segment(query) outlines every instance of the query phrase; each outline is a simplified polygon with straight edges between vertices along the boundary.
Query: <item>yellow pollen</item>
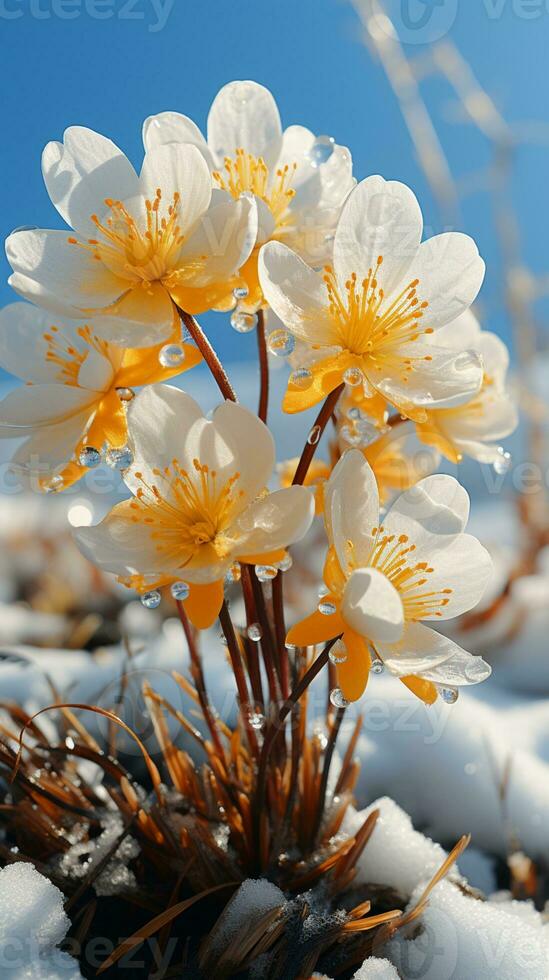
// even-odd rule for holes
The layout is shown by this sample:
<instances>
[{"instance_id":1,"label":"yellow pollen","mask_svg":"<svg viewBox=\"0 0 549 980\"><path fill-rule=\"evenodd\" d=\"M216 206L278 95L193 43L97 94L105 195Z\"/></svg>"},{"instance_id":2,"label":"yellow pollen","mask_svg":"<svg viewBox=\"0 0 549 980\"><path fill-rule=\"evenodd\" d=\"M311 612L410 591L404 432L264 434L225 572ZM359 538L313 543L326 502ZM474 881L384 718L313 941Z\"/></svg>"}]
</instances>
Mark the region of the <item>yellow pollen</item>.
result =
<instances>
[{"instance_id":1,"label":"yellow pollen","mask_svg":"<svg viewBox=\"0 0 549 980\"><path fill-rule=\"evenodd\" d=\"M283 223L288 206L295 195L295 190L290 186L297 167L296 163L278 168L272 180L267 166L262 157L256 157L241 148L237 148L235 158L225 157L223 172L214 170L213 177L220 188L230 193L235 200L245 193L251 193L260 198L269 208L278 227Z\"/></svg>"},{"instance_id":2,"label":"yellow pollen","mask_svg":"<svg viewBox=\"0 0 549 980\"><path fill-rule=\"evenodd\" d=\"M221 480L218 473L194 458L191 472L182 468L175 458L164 470L154 469L153 476L157 482L148 482L140 471L134 474L140 485L130 506L134 512L133 523L144 523L154 528L151 535L156 544L156 550L177 567L183 568L199 555L203 547L212 548L218 558L226 557L230 550L231 542L225 534L235 514L235 506L244 493L235 487L241 475L237 472Z\"/></svg>"},{"instance_id":3,"label":"yellow pollen","mask_svg":"<svg viewBox=\"0 0 549 980\"><path fill-rule=\"evenodd\" d=\"M370 268L367 277L359 282L356 273L352 273L342 289L331 266L324 268L324 280L328 295L329 310L336 327L341 346L354 354L368 358L371 367L375 369L382 358L385 363L394 348L417 341L422 334L433 333L432 328L422 329L421 320L429 303L420 301L417 295L418 279L413 280L389 303L385 303L385 293L379 282L384 256L378 256L375 268ZM414 367L414 358L399 359L405 380Z\"/></svg>"},{"instance_id":4,"label":"yellow pollen","mask_svg":"<svg viewBox=\"0 0 549 980\"><path fill-rule=\"evenodd\" d=\"M407 535L386 535L382 527L373 529L374 541L369 561L369 565L376 568L385 575L399 593L403 604L406 621L420 621L428 616L442 617L441 609L449 605L452 588L430 591L423 588L429 584L429 577L435 570L426 562L415 562L412 555L416 550L416 544L410 543Z\"/></svg>"}]
</instances>

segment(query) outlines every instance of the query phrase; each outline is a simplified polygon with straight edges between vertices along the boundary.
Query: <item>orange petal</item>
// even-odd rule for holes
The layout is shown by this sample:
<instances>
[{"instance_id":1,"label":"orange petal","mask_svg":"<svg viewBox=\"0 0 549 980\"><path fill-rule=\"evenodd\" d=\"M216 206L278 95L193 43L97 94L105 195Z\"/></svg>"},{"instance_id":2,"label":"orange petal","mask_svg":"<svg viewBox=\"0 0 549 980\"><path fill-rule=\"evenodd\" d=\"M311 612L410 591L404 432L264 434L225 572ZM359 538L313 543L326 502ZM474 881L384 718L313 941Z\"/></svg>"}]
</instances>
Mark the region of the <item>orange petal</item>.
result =
<instances>
[{"instance_id":1,"label":"orange petal","mask_svg":"<svg viewBox=\"0 0 549 980\"><path fill-rule=\"evenodd\" d=\"M410 675L405 677L400 677L401 682L417 697L427 704L432 705L437 699L438 695L437 690L434 684L419 677L414 675Z\"/></svg>"},{"instance_id":2,"label":"orange petal","mask_svg":"<svg viewBox=\"0 0 549 980\"><path fill-rule=\"evenodd\" d=\"M350 367L362 361L344 350L341 354L324 359L309 367L313 378L312 382L305 390L289 381L282 405L283 411L289 414L294 414L305 410L317 404L324 399L343 382L343 374Z\"/></svg>"},{"instance_id":3,"label":"orange petal","mask_svg":"<svg viewBox=\"0 0 549 980\"><path fill-rule=\"evenodd\" d=\"M224 584L222 580L207 584L199 584L189 583L190 593L184 603L184 607L189 619L197 629L207 629L213 625L220 612L224 597Z\"/></svg>"},{"instance_id":4,"label":"orange petal","mask_svg":"<svg viewBox=\"0 0 549 980\"><path fill-rule=\"evenodd\" d=\"M317 610L309 616L293 626L287 634L287 643L296 646L310 646L320 644L336 637L343 633L346 627L343 619L339 611L331 615L324 615ZM332 601L337 605L336 601L331 595L323 596L323 601Z\"/></svg>"},{"instance_id":5,"label":"orange petal","mask_svg":"<svg viewBox=\"0 0 549 980\"><path fill-rule=\"evenodd\" d=\"M180 285L171 285L169 291L172 299L180 309L192 314L198 314L214 308L222 307L227 308L226 304L230 297L234 305L233 289L239 282L238 277L219 283L212 283L202 288L191 288Z\"/></svg>"},{"instance_id":6,"label":"orange petal","mask_svg":"<svg viewBox=\"0 0 549 980\"><path fill-rule=\"evenodd\" d=\"M179 336L161 344L150 347L131 349L125 351L122 365L115 378L115 387L136 387L169 379L190 369L202 361L202 356L196 347L192 344L180 344L185 354L184 360L176 367L163 367L159 360L159 354L165 344L170 342L179 344Z\"/></svg>"},{"instance_id":7,"label":"orange petal","mask_svg":"<svg viewBox=\"0 0 549 980\"><path fill-rule=\"evenodd\" d=\"M238 561L245 564L262 565L274 565L282 561L285 557L287 553L285 549L279 549L274 551L261 554L243 555L236 556Z\"/></svg>"},{"instance_id":8,"label":"orange petal","mask_svg":"<svg viewBox=\"0 0 549 980\"><path fill-rule=\"evenodd\" d=\"M343 642L347 651L347 658L345 662L337 665L337 675L338 683L344 697L349 701L357 701L363 695L368 681L371 664L371 658L368 646L363 637L351 630L346 629L343 635Z\"/></svg>"},{"instance_id":9,"label":"orange petal","mask_svg":"<svg viewBox=\"0 0 549 980\"><path fill-rule=\"evenodd\" d=\"M127 426L125 409L115 390L111 389L100 402L91 426L86 437L87 445L101 447L105 441L114 447L121 447L125 445L127 440Z\"/></svg>"}]
</instances>

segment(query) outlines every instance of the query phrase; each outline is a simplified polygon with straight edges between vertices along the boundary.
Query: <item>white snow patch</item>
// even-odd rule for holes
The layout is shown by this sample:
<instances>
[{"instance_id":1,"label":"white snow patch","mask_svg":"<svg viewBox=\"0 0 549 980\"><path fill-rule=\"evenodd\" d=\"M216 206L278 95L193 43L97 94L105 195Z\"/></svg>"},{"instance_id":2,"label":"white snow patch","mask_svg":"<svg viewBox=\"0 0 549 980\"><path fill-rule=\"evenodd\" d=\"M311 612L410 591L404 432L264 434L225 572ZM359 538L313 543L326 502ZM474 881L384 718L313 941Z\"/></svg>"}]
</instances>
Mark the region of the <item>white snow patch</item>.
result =
<instances>
[{"instance_id":1,"label":"white snow patch","mask_svg":"<svg viewBox=\"0 0 549 980\"><path fill-rule=\"evenodd\" d=\"M399 980L399 976L393 965L387 959L369 958L363 965L354 975L353 980Z\"/></svg>"},{"instance_id":2,"label":"white snow patch","mask_svg":"<svg viewBox=\"0 0 549 980\"><path fill-rule=\"evenodd\" d=\"M226 907L214 929L210 937L210 947L214 953L220 954L225 946L229 943L236 932L244 928L250 928L271 910L286 905L286 899L283 892L276 886L265 879L248 879L243 882Z\"/></svg>"}]
</instances>

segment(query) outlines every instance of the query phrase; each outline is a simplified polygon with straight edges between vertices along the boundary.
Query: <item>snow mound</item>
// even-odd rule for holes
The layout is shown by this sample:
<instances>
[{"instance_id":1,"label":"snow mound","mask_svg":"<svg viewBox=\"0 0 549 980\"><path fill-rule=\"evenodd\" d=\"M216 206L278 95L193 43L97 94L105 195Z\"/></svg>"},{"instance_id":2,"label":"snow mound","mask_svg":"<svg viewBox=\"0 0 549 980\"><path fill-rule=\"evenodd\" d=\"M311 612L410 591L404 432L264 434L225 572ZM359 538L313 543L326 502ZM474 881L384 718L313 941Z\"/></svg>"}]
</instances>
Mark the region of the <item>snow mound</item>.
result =
<instances>
[{"instance_id":1,"label":"snow mound","mask_svg":"<svg viewBox=\"0 0 549 980\"><path fill-rule=\"evenodd\" d=\"M286 905L286 899L283 892L276 886L265 879L248 879L243 882L226 907L210 937L210 946L214 952L219 954L230 942L235 933L244 927L249 928L259 921L269 911Z\"/></svg>"},{"instance_id":2,"label":"snow mound","mask_svg":"<svg viewBox=\"0 0 549 980\"><path fill-rule=\"evenodd\" d=\"M30 864L17 863L0 870L0 974L3 980L40 980L81 980L81 974L75 960L57 948L64 938L70 926L70 921L64 911L62 893Z\"/></svg>"},{"instance_id":3,"label":"snow mound","mask_svg":"<svg viewBox=\"0 0 549 980\"><path fill-rule=\"evenodd\" d=\"M448 854L441 846L413 829L411 818L391 799L383 797L364 810L359 812L349 809L342 831L350 835L356 833L370 813L377 809L380 813L374 831L357 864L356 885L377 884L393 888L406 898L413 892L419 882L434 875L444 862Z\"/></svg>"},{"instance_id":4,"label":"snow mound","mask_svg":"<svg viewBox=\"0 0 549 980\"><path fill-rule=\"evenodd\" d=\"M375 958L369 958L363 965L354 975L353 980L399 980L399 976L395 969L388 960Z\"/></svg>"},{"instance_id":5,"label":"snow mound","mask_svg":"<svg viewBox=\"0 0 549 980\"><path fill-rule=\"evenodd\" d=\"M524 915L524 904L507 900L495 902L484 902L464 894L452 883L444 881L434 889L421 919L419 932L417 922L411 926L411 939L400 933L387 945L384 951L403 977L420 977L424 980L515 980L542 980L549 977L549 925L545 925L542 918L530 905L528 913ZM410 902L411 908L419 898L424 886L419 885Z\"/></svg>"}]
</instances>

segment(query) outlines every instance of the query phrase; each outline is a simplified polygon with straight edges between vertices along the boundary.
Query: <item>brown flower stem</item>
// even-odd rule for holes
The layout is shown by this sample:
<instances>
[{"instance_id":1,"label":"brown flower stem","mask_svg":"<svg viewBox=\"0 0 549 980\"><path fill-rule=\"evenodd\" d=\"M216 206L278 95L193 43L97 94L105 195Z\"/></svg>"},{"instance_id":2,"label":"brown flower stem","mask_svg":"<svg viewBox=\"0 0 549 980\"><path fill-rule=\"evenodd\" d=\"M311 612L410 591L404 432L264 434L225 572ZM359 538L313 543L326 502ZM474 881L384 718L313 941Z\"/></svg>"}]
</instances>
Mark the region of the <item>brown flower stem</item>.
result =
<instances>
[{"instance_id":1,"label":"brown flower stem","mask_svg":"<svg viewBox=\"0 0 549 980\"><path fill-rule=\"evenodd\" d=\"M244 719L245 727L252 750L257 754L258 746L256 735L250 723L251 704L240 651L235 631L228 609L226 601L224 599L219 616L220 622L227 645L237 687L240 705L245 715Z\"/></svg>"},{"instance_id":2,"label":"brown flower stem","mask_svg":"<svg viewBox=\"0 0 549 980\"><path fill-rule=\"evenodd\" d=\"M264 699L261 675L259 665L258 644L254 641L247 639L245 645L247 656L248 671L253 694L257 704L263 708L265 703ZM257 623L257 616L251 584L251 579L249 570L247 566L241 566L241 583L246 615L246 625L248 629L253 624Z\"/></svg>"},{"instance_id":3,"label":"brown flower stem","mask_svg":"<svg viewBox=\"0 0 549 980\"><path fill-rule=\"evenodd\" d=\"M257 852L259 855L261 814L265 805L269 759L277 738L281 731L288 715L293 711L297 703L312 682L329 661L329 652L340 637L337 637L327 643L323 651L317 658L298 682L292 691L288 700L280 707L277 719L269 725L264 739L259 762L253 818L254 822L254 835Z\"/></svg>"},{"instance_id":4,"label":"brown flower stem","mask_svg":"<svg viewBox=\"0 0 549 980\"><path fill-rule=\"evenodd\" d=\"M289 669L288 652L285 644L286 640L286 632L284 602L284 573L280 569L272 584L273 614L276 638L278 650L278 656L280 679L282 698L284 701L288 699L290 690L289 685Z\"/></svg>"},{"instance_id":5,"label":"brown flower stem","mask_svg":"<svg viewBox=\"0 0 549 980\"><path fill-rule=\"evenodd\" d=\"M246 608L251 610L255 615L254 622L258 623L262 633L260 642L269 688L269 693L272 700L277 701L279 697L279 686L277 677L274 647L261 584L258 580L253 566L247 565L242 565L242 584Z\"/></svg>"},{"instance_id":6,"label":"brown flower stem","mask_svg":"<svg viewBox=\"0 0 549 980\"><path fill-rule=\"evenodd\" d=\"M179 616L185 635L191 661L191 671L202 711L218 755L225 765L226 758L223 745L218 728L215 715L208 697L201 659L196 643L193 631L182 602L178 600L176 604Z\"/></svg>"},{"instance_id":7,"label":"brown flower stem","mask_svg":"<svg viewBox=\"0 0 549 980\"><path fill-rule=\"evenodd\" d=\"M258 413L259 418L265 423L267 422L269 393L269 373L268 354L266 341L265 318L264 310L260 309L257 314L257 338L260 372L260 391Z\"/></svg>"},{"instance_id":8,"label":"brown flower stem","mask_svg":"<svg viewBox=\"0 0 549 980\"><path fill-rule=\"evenodd\" d=\"M345 708L338 708L330 730L324 757L324 763L319 791L314 831L311 838L313 848L320 830L325 806L329 775L333 755L343 719L345 714Z\"/></svg>"},{"instance_id":9,"label":"brown flower stem","mask_svg":"<svg viewBox=\"0 0 549 980\"><path fill-rule=\"evenodd\" d=\"M224 398L236 402L237 400L236 394L222 365L215 351L195 318L178 307L176 307L180 317L208 366Z\"/></svg>"},{"instance_id":10,"label":"brown flower stem","mask_svg":"<svg viewBox=\"0 0 549 980\"><path fill-rule=\"evenodd\" d=\"M295 473L293 480L293 485L303 485L307 475L308 471L325 428L333 413L339 399L346 385L342 384L328 395L319 413L311 431L318 432L318 438L312 443L308 441L305 446Z\"/></svg>"}]
</instances>

